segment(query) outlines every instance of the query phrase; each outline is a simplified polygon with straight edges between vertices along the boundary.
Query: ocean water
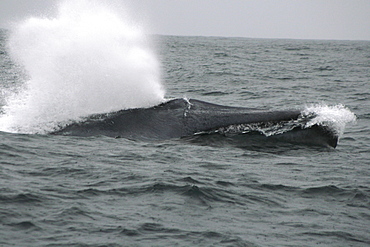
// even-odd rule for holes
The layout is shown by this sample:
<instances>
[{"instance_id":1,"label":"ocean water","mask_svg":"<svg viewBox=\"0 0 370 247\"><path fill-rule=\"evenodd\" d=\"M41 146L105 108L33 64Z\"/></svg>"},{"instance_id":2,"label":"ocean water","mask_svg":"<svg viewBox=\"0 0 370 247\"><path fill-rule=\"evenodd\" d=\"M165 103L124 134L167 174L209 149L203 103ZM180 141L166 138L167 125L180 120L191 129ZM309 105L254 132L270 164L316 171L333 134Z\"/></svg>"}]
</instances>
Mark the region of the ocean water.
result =
<instances>
[{"instance_id":1,"label":"ocean water","mask_svg":"<svg viewBox=\"0 0 370 247\"><path fill-rule=\"evenodd\" d=\"M14 47L9 49L9 43L18 40L17 49L24 48L16 58L22 58L22 53L33 48L27 46L27 36L12 36L8 30L1 30L0 37L1 138L0 163L0 246L370 246L370 41L283 40L211 37L154 36L151 43L142 43L140 35L130 36L129 47L140 48L140 57L146 61L144 66L126 68L130 73L118 73L116 67L106 67L111 55L115 64L123 58L114 56L116 47L105 46L105 39L97 44L89 36L68 47L53 46L44 54L30 54L20 62L14 60ZM344 107L356 115L357 121L346 124L336 149L279 142L235 143L222 136L211 136L199 139L185 138L154 142L110 138L102 136L82 137L48 135L46 130L58 126L44 114L49 113L58 121L64 121L64 116L76 117L82 113L76 104L93 102L92 97L99 97L99 91L105 100L112 94L113 102L109 102L104 109L87 108L92 111L108 111L115 108L114 101L120 107L147 106L163 99L187 97L219 104L277 110L315 107L319 110L331 109L337 122L349 116L338 113ZM50 73L55 66L77 84L63 84L64 77ZM108 77L113 78L107 86L115 88L104 90L95 84ZM90 52L101 51L96 58L85 51L79 52L85 42ZM75 56L78 63L89 62L78 69L69 65ZM62 89L69 102L51 95ZM123 90L122 96L133 99L121 102L117 98L116 90ZM125 84L123 89L113 82L121 77ZM140 80L148 80L137 89L133 85ZM86 69L92 72L87 78L82 77ZM67 87L80 87L80 91L71 90ZM53 56L60 48L62 56ZM51 60L37 61L38 56ZM103 56L103 62L93 63ZM141 94L146 86L151 88ZM67 70L74 70L71 77ZM59 26L50 29L60 31ZM95 90L86 91L86 86ZM101 72L110 71L109 76ZM79 110L71 113L70 108Z\"/></svg>"}]
</instances>

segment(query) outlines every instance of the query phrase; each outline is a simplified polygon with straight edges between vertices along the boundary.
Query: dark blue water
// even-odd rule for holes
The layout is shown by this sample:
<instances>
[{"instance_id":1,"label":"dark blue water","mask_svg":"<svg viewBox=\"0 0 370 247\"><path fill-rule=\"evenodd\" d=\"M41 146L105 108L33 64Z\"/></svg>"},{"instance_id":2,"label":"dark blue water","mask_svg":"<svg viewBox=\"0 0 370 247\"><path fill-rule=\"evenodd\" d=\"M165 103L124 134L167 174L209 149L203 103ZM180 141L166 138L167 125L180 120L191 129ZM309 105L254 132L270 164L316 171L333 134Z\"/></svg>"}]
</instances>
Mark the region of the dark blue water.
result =
<instances>
[{"instance_id":1,"label":"dark blue water","mask_svg":"<svg viewBox=\"0 0 370 247\"><path fill-rule=\"evenodd\" d=\"M342 104L357 115L357 123L348 123L336 149L285 143L259 143L244 145L216 135L201 139L179 139L157 142L136 141L99 136L90 138L0 132L0 246L370 246L370 83L370 41L269 40L236 38L156 36L156 42L168 98L189 97L220 104L271 109L305 108L311 104L335 106ZM27 79L23 72L9 57L5 45L7 36L3 30L0 45L0 79L2 91L1 105L6 105L7 92Z\"/></svg>"}]
</instances>

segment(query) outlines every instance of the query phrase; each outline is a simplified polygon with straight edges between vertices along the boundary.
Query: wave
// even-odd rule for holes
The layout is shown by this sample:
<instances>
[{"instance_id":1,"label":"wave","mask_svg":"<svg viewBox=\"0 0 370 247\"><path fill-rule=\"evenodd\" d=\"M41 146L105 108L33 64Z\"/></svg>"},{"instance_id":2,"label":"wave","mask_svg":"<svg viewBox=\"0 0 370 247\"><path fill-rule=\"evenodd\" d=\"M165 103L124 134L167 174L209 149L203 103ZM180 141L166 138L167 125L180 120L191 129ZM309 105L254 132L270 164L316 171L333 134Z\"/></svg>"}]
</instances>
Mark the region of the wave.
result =
<instances>
[{"instance_id":1,"label":"wave","mask_svg":"<svg viewBox=\"0 0 370 247\"><path fill-rule=\"evenodd\" d=\"M151 222L145 222L131 228L116 228L111 231L116 231L125 236L132 238L131 241L135 241L135 244L140 243L146 245L150 244L151 241L148 239L154 239L160 242L160 245L178 245L179 241L189 245L194 245L194 243L207 246L231 246L256 246L251 242L245 240L238 236L235 236L229 233L220 232L212 231L202 231L182 229Z\"/></svg>"},{"instance_id":2,"label":"wave","mask_svg":"<svg viewBox=\"0 0 370 247\"><path fill-rule=\"evenodd\" d=\"M10 203L15 204L13 203L26 204L37 204L42 202L46 199L42 197L34 194L28 193L19 193L21 194L9 195L0 195L0 202L4 203Z\"/></svg>"}]
</instances>

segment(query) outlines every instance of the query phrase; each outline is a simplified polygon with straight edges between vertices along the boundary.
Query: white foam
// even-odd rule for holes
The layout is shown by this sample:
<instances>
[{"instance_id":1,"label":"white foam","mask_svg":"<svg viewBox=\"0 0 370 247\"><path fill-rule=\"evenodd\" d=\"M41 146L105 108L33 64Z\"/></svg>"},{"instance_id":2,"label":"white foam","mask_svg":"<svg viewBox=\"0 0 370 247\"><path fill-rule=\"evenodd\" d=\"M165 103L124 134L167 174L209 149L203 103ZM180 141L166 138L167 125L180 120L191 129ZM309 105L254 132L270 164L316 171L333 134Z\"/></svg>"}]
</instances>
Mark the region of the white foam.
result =
<instances>
[{"instance_id":1,"label":"white foam","mask_svg":"<svg viewBox=\"0 0 370 247\"><path fill-rule=\"evenodd\" d=\"M23 65L30 79L25 84L21 92L7 97L4 109L5 113L0 119L0 130L4 131L28 133L45 133L70 120L74 120L86 115L136 107L147 107L161 103L164 99L164 90L160 81L160 65L155 55L142 25L134 21L125 8L105 4L101 1L85 0L69 0L60 3L58 13L55 18L30 18L15 26L9 41L9 48L12 59Z\"/></svg>"},{"instance_id":2,"label":"white foam","mask_svg":"<svg viewBox=\"0 0 370 247\"><path fill-rule=\"evenodd\" d=\"M318 105L307 106L305 110L301 113L304 115L310 115L314 114L315 117L310 120L310 121L306 123L305 127L310 127L314 125L321 125L330 127L339 137L343 134L346 124L356 121L356 117L354 113L349 110L348 108L341 104L336 105L332 106L322 104Z\"/></svg>"}]
</instances>

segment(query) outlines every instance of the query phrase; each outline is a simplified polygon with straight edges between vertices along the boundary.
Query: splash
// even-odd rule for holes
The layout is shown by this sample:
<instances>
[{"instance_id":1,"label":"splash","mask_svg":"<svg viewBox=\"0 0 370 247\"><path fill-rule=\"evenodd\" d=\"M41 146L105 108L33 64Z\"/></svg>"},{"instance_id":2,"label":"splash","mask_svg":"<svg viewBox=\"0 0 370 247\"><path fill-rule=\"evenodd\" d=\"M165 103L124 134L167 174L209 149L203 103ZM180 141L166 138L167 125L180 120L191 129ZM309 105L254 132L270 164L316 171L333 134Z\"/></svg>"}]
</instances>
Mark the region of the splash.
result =
<instances>
[{"instance_id":1,"label":"splash","mask_svg":"<svg viewBox=\"0 0 370 247\"><path fill-rule=\"evenodd\" d=\"M356 121L356 115L352 112L342 104L331 106L320 104L322 105L317 105L307 106L305 110L302 113L303 116L313 116L312 119L305 124L305 127L308 128L314 125L318 125L325 126L329 127L334 133L340 137L343 134L345 127L348 123L352 123Z\"/></svg>"},{"instance_id":2,"label":"splash","mask_svg":"<svg viewBox=\"0 0 370 247\"><path fill-rule=\"evenodd\" d=\"M303 110L298 118L287 121L271 122L264 122L245 124L237 124L219 128L215 130L195 133L198 134L206 134L219 133L223 135L229 135L244 134L252 132L257 132L267 137L278 135L288 132L296 128L305 129L317 125L327 127L333 134L339 138L342 136L346 125L356 121L356 116L346 107L340 104L340 105L331 106L323 105L316 105L308 106Z\"/></svg>"},{"instance_id":3,"label":"splash","mask_svg":"<svg viewBox=\"0 0 370 247\"><path fill-rule=\"evenodd\" d=\"M142 25L134 21L124 8L106 4L108 1L78 0L68 0L59 4L57 17L53 18L31 18L17 25L12 32L8 46L12 59L23 66L30 79L23 85L21 92L7 97L4 109L5 114L0 117L0 130L12 132L31 133L45 133L71 121L90 114L108 112L122 109L152 106L158 104L164 100L164 90L160 82L160 66Z\"/></svg>"}]
</instances>

